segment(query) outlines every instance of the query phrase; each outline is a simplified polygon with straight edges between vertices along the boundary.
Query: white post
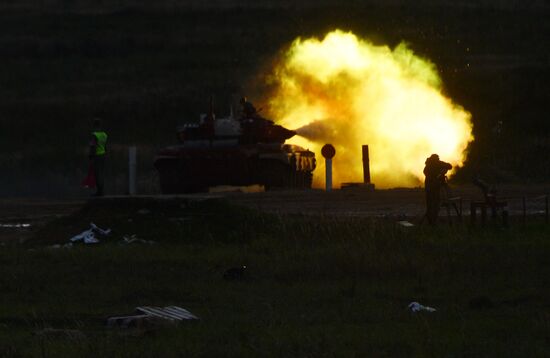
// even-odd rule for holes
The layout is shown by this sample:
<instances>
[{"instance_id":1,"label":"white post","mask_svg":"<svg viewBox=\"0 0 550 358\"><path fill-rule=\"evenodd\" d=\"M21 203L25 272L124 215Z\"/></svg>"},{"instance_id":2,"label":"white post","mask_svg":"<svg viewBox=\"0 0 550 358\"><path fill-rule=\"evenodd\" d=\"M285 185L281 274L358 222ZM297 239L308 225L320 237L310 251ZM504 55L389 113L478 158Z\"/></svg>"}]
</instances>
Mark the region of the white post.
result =
<instances>
[{"instance_id":1,"label":"white post","mask_svg":"<svg viewBox=\"0 0 550 358\"><path fill-rule=\"evenodd\" d=\"M326 174L326 191L329 192L332 190L332 159L327 159L325 160Z\"/></svg>"},{"instance_id":2,"label":"white post","mask_svg":"<svg viewBox=\"0 0 550 358\"><path fill-rule=\"evenodd\" d=\"M136 146L132 146L130 147L129 148L129 195L135 195L136 193L136 178L137 156L137 150Z\"/></svg>"}]
</instances>

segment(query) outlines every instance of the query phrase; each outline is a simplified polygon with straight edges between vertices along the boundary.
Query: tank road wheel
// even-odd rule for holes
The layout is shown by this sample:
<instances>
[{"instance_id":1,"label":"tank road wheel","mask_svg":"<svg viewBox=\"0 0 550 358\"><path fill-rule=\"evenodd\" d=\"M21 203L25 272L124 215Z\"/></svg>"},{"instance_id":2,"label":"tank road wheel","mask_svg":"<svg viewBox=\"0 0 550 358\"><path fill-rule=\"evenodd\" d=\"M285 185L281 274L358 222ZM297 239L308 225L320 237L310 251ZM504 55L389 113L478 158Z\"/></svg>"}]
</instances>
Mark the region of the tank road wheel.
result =
<instances>
[{"instance_id":1,"label":"tank road wheel","mask_svg":"<svg viewBox=\"0 0 550 358\"><path fill-rule=\"evenodd\" d=\"M311 188L312 188L313 177L313 173L311 172L307 172L306 175L306 187L310 189Z\"/></svg>"},{"instance_id":2,"label":"tank road wheel","mask_svg":"<svg viewBox=\"0 0 550 358\"><path fill-rule=\"evenodd\" d=\"M258 169L258 173L257 177L260 184L264 185L266 190L270 190L274 188L282 188L291 186L291 182L292 172L289 166L274 160L270 160L266 161L262 161Z\"/></svg>"},{"instance_id":3,"label":"tank road wheel","mask_svg":"<svg viewBox=\"0 0 550 358\"><path fill-rule=\"evenodd\" d=\"M161 190L161 194L176 194L182 192L181 187L179 168L177 161L173 160L174 161L164 161L156 165L157 169L159 173L159 178Z\"/></svg>"},{"instance_id":4,"label":"tank road wheel","mask_svg":"<svg viewBox=\"0 0 550 358\"><path fill-rule=\"evenodd\" d=\"M292 177L293 177L292 187L299 188L311 188L312 184L312 177L313 179L312 173L308 172L301 171L293 173Z\"/></svg>"},{"instance_id":5,"label":"tank road wheel","mask_svg":"<svg viewBox=\"0 0 550 358\"><path fill-rule=\"evenodd\" d=\"M312 187L312 184L313 176L311 172L299 172L298 175L300 179L299 184L298 182L298 187L302 188L306 188L308 189Z\"/></svg>"},{"instance_id":6,"label":"tank road wheel","mask_svg":"<svg viewBox=\"0 0 550 358\"><path fill-rule=\"evenodd\" d=\"M254 170L257 183L264 185L266 190L271 190L275 188L312 188L313 173L306 171L293 171L290 166L275 160L265 160L255 165Z\"/></svg>"},{"instance_id":7,"label":"tank road wheel","mask_svg":"<svg viewBox=\"0 0 550 358\"><path fill-rule=\"evenodd\" d=\"M178 160L165 160L155 165L159 173L159 178L162 194L180 194L189 193L208 192L208 185L189 182L189 181L185 176L185 168L180 164Z\"/></svg>"}]
</instances>

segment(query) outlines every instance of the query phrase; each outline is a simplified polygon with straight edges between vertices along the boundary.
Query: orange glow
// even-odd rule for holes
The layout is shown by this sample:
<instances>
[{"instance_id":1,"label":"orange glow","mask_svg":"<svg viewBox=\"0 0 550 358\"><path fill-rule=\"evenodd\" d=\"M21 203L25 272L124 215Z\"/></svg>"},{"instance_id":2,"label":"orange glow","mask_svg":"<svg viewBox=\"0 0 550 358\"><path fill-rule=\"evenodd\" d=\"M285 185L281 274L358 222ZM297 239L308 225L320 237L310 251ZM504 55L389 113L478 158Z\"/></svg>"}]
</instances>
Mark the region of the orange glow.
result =
<instances>
[{"instance_id":1,"label":"orange glow","mask_svg":"<svg viewBox=\"0 0 550 358\"><path fill-rule=\"evenodd\" d=\"M352 34L336 30L326 35L324 39L296 39L275 67L270 80L275 87L274 95L269 99L270 116L277 119L279 124L298 131L299 135L288 141L308 148L316 153L319 165L314 174L314 186L324 186L324 161L320 153L321 147L326 143L334 144L337 156L333 159L333 181L336 188L343 182L362 182L361 144L369 144L372 181L380 188L418 186L423 178L424 160L433 153L438 153L441 159L459 167L465 161L465 150L469 142L473 140L470 114L441 93L441 81L433 64L415 55L404 43L392 50L386 46L377 46Z\"/></svg>"}]
</instances>

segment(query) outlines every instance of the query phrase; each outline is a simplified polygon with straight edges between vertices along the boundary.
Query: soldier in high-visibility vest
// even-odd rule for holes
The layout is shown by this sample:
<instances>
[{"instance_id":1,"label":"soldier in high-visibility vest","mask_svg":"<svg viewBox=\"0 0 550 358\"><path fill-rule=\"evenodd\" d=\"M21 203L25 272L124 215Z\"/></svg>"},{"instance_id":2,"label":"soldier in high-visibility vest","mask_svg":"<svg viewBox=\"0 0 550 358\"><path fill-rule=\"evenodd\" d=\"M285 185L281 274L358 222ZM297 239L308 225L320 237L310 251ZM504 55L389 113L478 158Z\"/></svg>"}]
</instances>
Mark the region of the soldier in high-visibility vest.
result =
<instances>
[{"instance_id":1,"label":"soldier in high-visibility vest","mask_svg":"<svg viewBox=\"0 0 550 358\"><path fill-rule=\"evenodd\" d=\"M89 150L89 157L93 170L96 181L97 190L94 196L103 196L104 192L104 178L105 166L106 146L108 137L106 132L102 130L101 121L98 117L93 122L93 130Z\"/></svg>"}]
</instances>

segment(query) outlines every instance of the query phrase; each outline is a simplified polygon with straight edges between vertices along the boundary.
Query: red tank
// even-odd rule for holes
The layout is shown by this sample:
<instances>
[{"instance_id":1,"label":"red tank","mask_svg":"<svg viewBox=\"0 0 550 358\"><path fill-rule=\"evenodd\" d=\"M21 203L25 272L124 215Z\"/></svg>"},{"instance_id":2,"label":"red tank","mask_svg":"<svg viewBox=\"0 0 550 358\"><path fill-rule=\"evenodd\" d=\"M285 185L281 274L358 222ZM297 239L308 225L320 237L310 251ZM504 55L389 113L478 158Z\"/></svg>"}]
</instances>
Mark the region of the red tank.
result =
<instances>
[{"instance_id":1,"label":"red tank","mask_svg":"<svg viewBox=\"0 0 550 358\"><path fill-rule=\"evenodd\" d=\"M262 185L268 190L274 188L310 188L312 183L312 173L316 165L314 153L298 146L283 143L296 133L256 114L248 118L236 119L231 117L215 119L213 114L203 116L199 124L189 124L178 128L178 144L161 149L155 158L154 165L158 171L162 193L171 194L207 191L209 187L221 185L242 186L256 184Z\"/></svg>"}]
</instances>

